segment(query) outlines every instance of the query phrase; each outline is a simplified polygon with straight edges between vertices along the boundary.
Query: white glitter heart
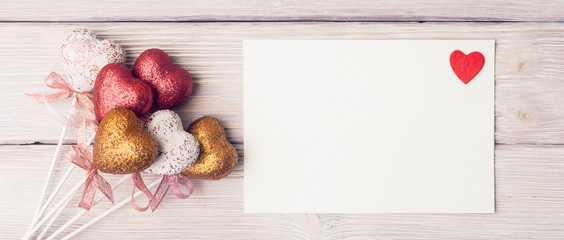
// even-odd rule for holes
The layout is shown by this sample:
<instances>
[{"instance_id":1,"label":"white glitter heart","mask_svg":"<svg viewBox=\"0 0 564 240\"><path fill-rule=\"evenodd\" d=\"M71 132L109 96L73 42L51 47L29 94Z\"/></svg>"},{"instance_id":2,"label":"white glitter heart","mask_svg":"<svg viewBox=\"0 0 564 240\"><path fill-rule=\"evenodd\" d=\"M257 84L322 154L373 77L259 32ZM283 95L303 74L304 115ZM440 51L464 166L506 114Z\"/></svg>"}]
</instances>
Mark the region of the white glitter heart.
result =
<instances>
[{"instance_id":1,"label":"white glitter heart","mask_svg":"<svg viewBox=\"0 0 564 240\"><path fill-rule=\"evenodd\" d=\"M80 92L90 92L93 88L97 75L101 68L110 63L120 63L125 64L126 60L126 54L123 48L112 41L98 39L95 33L89 31L88 29L81 28L74 30L66 36L61 47L62 51L63 65L68 77L68 85L74 90Z\"/></svg>"},{"instance_id":2,"label":"white glitter heart","mask_svg":"<svg viewBox=\"0 0 564 240\"><path fill-rule=\"evenodd\" d=\"M160 175L170 175L180 173L188 168L197 160L200 151L198 142L192 134L184 131L180 117L174 112L170 110L162 110L154 113L148 118L144 125L144 130L148 132L158 142L159 153L154 163L144 171L144 173Z\"/></svg>"}]
</instances>

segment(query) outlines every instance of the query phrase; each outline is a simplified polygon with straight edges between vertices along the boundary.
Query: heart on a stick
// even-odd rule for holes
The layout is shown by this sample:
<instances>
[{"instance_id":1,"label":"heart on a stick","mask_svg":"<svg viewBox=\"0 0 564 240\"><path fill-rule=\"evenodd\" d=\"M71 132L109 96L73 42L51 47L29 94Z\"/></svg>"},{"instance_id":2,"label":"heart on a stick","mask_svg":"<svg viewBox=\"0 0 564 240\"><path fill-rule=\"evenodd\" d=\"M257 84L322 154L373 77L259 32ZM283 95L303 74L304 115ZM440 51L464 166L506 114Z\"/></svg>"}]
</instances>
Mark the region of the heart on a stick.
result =
<instances>
[{"instance_id":1,"label":"heart on a stick","mask_svg":"<svg viewBox=\"0 0 564 240\"><path fill-rule=\"evenodd\" d=\"M194 163L198 158L200 150L198 142L193 135L184 130L180 117L174 112L170 110L161 110L152 114L144 124L144 130L150 134L157 141L158 145L159 153L154 163L148 168L144 172L149 174L168 175L178 174L184 171Z\"/></svg>"},{"instance_id":2,"label":"heart on a stick","mask_svg":"<svg viewBox=\"0 0 564 240\"><path fill-rule=\"evenodd\" d=\"M72 89L78 92L89 92L93 89L98 72L106 65L110 63L120 63L125 64L126 58L126 53L122 47L114 42L109 40L101 40L97 38L96 34L84 28L74 30L67 35L61 46L62 54L62 63L68 77L68 83Z\"/></svg>"},{"instance_id":3,"label":"heart on a stick","mask_svg":"<svg viewBox=\"0 0 564 240\"><path fill-rule=\"evenodd\" d=\"M238 155L236 150L231 143L227 140L224 127L219 120L211 116L204 116L194 121L188 128L188 132L192 134L200 144L200 155L194 164L181 174L183 174L189 177L212 180L218 180L230 174L236 167L238 160Z\"/></svg>"},{"instance_id":4,"label":"heart on a stick","mask_svg":"<svg viewBox=\"0 0 564 240\"><path fill-rule=\"evenodd\" d=\"M189 97L192 91L192 79L190 74L185 70L173 64L172 60L170 58L165 52L159 49L148 49L141 54L137 59L132 70L135 76L148 82L155 89L155 98L154 107L156 110L167 109L174 107L180 104Z\"/></svg>"},{"instance_id":5,"label":"heart on a stick","mask_svg":"<svg viewBox=\"0 0 564 240\"><path fill-rule=\"evenodd\" d=\"M105 115L113 109L118 108L125 108L131 110L139 117L143 115L149 111L153 102L153 91L150 85L146 82L133 76L131 72L125 65L115 63L106 65L99 73L95 85L94 97L95 113L99 123Z\"/></svg>"},{"instance_id":6,"label":"heart on a stick","mask_svg":"<svg viewBox=\"0 0 564 240\"><path fill-rule=\"evenodd\" d=\"M157 143L150 134L144 131L138 119L132 111L124 108L117 108L109 112L103 119L100 124L95 137L93 152L93 158L95 166L102 172L114 174L127 174L139 172L149 167L154 161L158 153L158 147Z\"/></svg>"},{"instance_id":7,"label":"heart on a stick","mask_svg":"<svg viewBox=\"0 0 564 240\"><path fill-rule=\"evenodd\" d=\"M481 70L484 64L485 59L483 55L479 52L473 52L467 55L462 52L458 50L456 50L451 53L450 58L450 63L451 67L456 75L464 84L468 84Z\"/></svg>"}]
</instances>

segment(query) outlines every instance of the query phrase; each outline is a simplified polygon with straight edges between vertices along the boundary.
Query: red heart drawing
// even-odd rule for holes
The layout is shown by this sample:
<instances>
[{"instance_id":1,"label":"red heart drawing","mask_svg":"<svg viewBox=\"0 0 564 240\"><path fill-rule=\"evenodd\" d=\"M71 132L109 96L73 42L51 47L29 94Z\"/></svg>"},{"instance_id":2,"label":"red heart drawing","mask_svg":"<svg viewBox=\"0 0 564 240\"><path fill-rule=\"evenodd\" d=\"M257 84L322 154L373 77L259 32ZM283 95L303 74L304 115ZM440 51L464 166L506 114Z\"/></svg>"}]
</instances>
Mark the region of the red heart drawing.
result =
<instances>
[{"instance_id":1,"label":"red heart drawing","mask_svg":"<svg viewBox=\"0 0 564 240\"><path fill-rule=\"evenodd\" d=\"M153 103L153 91L150 85L146 82L138 78L135 78L130 70L125 65L116 63L105 65L98 73L94 88L94 93L95 113L98 121L100 122L106 113L110 112L113 108L126 108L132 111L139 117L143 115L149 111Z\"/></svg>"},{"instance_id":2,"label":"red heart drawing","mask_svg":"<svg viewBox=\"0 0 564 240\"><path fill-rule=\"evenodd\" d=\"M485 60L483 55L479 52L473 52L467 55L462 52L458 50L456 50L451 53L450 58L450 65L454 72L463 83L466 84L469 82L479 73L483 66Z\"/></svg>"}]
</instances>

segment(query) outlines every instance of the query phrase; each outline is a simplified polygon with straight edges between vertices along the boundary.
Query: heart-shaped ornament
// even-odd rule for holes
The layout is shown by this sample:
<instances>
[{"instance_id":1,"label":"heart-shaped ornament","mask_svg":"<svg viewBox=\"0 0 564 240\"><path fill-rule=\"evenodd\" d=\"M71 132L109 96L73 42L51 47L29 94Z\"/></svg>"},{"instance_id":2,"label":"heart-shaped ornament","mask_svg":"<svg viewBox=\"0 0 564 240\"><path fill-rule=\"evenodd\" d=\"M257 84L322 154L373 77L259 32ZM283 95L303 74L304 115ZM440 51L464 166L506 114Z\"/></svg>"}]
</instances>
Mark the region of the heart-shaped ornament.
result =
<instances>
[{"instance_id":1,"label":"heart-shaped ornament","mask_svg":"<svg viewBox=\"0 0 564 240\"><path fill-rule=\"evenodd\" d=\"M120 63L125 64L126 60L126 54L123 48L114 42L109 40L102 40L97 38L96 34L84 28L74 30L68 34L62 44L62 63L68 77L68 83L71 88L78 92L89 92L93 89L97 75L104 66L110 63Z\"/></svg>"},{"instance_id":2,"label":"heart-shaped ornament","mask_svg":"<svg viewBox=\"0 0 564 240\"><path fill-rule=\"evenodd\" d=\"M155 99L154 108L158 110L163 109L168 109L176 106L180 104L189 97L192 91L192 79L190 74L185 70L174 65L169 56L163 51L159 49L148 49L141 54L137 59L133 67L133 75L146 81L155 89Z\"/></svg>"},{"instance_id":3,"label":"heart-shaped ornament","mask_svg":"<svg viewBox=\"0 0 564 240\"><path fill-rule=\"evenodd\" d=\"M456 50L451 53L450 58L450 63L451 67L456 75L464 84L468 84L481 70L484 64L485 59L483 55L479 52L473 52L467 55L462 52L458 50Z\"/></svg>"},{"instance_id":4,"label":"heart-shaped ornament","mask_svg":"<svg viewBox=\"0 0 564 240\"><path fill-rule=\"evenodd\" d=\"M223 127L219 120L210 116L205 116L196 120L189 126L188 131L189 133L193 134L200 144L200 155L197 161L190 167L181 173L189 177L212 180L218 180L230 174L235 168L238 161L238 155L235 149L232 145L226 138L225 132Z\"/></svg>"},{"instance_id":5,"label":"heart-shaped ornament","mask_svg":"<svg viewBox=\"0 0 564 240\"><path fill-rule=\"evenodd\" d=\"M105 173L118 174L126 174L135 173L146 169L154 162L158 153L158 147L157 143L150 134L144 131L138 119L132 111L124 108L118 108L110 111L101 121L95 137L93 152L93 158L96 168Z\"/></svg>"},{"instance_id":6,"label":"heart-shaped ornament","mask_svg":"<svg viewBox=\"0 0 564 240\"><path fill-rule=\"evenodd\" d=\"M153 102L153 91L150 85L146 82L133 76L131 72L125 65L115 63L113 64L109 64L102 68L98 76L95 84L94 99L96 117L98 121L101 121L104 116L113 109L118 108L126 108L133 111L138 116L142 116L150 110Z\"/></svg>"},{"instance_id":7,"label":"heart-shaped ornament","mask_svg":"<svg viewBox=\"0 0 564 240\"><path fill-rule=\"evenodd\" d=\"M199 155L199 144L191 133L184 131L180 117L174 112L170 110L161 110L152 114L147 120L144 125L144 129L157 141L158 145L159 153L154 163L143 172L150 174L163 175L169 175L178 174L185 170L195 162Z\"/></svg>"}]
</instances>

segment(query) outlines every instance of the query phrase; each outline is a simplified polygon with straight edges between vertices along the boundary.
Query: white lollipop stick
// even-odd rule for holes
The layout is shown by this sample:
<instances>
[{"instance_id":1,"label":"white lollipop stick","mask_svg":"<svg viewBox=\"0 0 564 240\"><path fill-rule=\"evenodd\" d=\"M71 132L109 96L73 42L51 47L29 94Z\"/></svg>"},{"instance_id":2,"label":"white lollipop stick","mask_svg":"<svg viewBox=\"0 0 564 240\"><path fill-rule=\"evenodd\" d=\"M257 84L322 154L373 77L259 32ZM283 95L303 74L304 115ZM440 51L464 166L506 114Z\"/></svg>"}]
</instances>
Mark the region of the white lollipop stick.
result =
<instances>
[{"instance_id":1,"label":"white lollipop stick","mask_svg":"<svg viewBox=\"0 0 564 240\"><path fill-rule=\"evenodd\" d=\"M30 230L28 230L22 239L27 239L37 231L46 221L51 215L61 207L62 207L68 197L72 198L76 193L77 189L83 185L86 180L85 176L69 193L66 194L64 198L60 200L56 206L44 217ZM56 188L57 190L61 188L61 186L65 183L73 169L75 168L75 164L71 164L68 169L67 173L63 179L61 179L61 180ZM94 132L87 141L86 146L89 146L94 140L96 134ZM52 195L57 195L58 191L52 193ZM74 191L74 194L70 194L73 193Z\"/></svg>"},{"instance_id":2,"label":"white lollipop stick","mask_svg":"<svg viewBox=\"0 0 564 240\"><path fill-rule=\"evenodd\" d=\"M65 174L56 187L43 207L41 208L38 219L43 215L49 205L50 205L54 198L58 193L61 188L67 180L70 175L76 166L77 165L71 164L68 168ZM95 134L94 132L90 137L87 142L87 146L91 144L91 142L94 140ZM32 225L28 231L32 228L36 226L34 225L36 224ZM37 222L38 221L34 222L37 223Z\"/></svg>"},{"instance_id":3,"label":"white lollipop stick","mask_svg":"<svg viewBox=\"0 0 564 240\"><path fill-rule=\"evenodd\" d=\"M50 236L46 239L49 240L54 239L54 238L77 220L86 213L89 211L82 208L79 213L76 214L73 218L66 222L63 226L58 229ZM63 211L59 211L52 219L49 224L45 227L43 231L39 237L38 240L42 238L42 237L52 225L57 218L62 212ZM115 189L129 178L129 175L125 175L117 182L113 185L112 184L112 189ZM102 195L97 198L94 202L92 206L94 206L99 202L105 198L106 197Z\"/></svg>"},{"instance_id":4,"label":"white lollipop stick","mask_svg":"<svg viewBox=\"0 0 564 240\"><path fill-rule=\"evenodd\" d=\"M72 232L64 237L63 240L67 240L73 237L77 234L84 230L111 213L127 204L129 201L130 203L130 197L127 197L127 198L123 200L111 208L107 210L90 221ZM146 187L151 188L157 185L161 180L162 179L158 179L153 182ZM137 197L142 194L144 193L140 191L138 191L134 194L133 198Z\"/></svg>"},{"instance_id":5,"label":"white lollipop stick","mask_svg":"<svg viewBox=\"0 0 564 240\"><path fill-rule=\"evenodd\" d=\"M53 200L56 196L60 189L66 181L74 169L76 165L72 164L70 165L65 174L58 184L55 188L53 192L45 203L43 207L41 209L38 216L41 217L45 212L52 202ZM35 224L31 226L31 228L35 227Z\"/></svg>"},{"instance_id":6,"label":"white lollipop stick","mask_svg":"<svg viewBox=\"0 0 564 240\"><path fill-rule=\"evenodd\" d=\"M36 224L40 217L42 213L41 211L44 199L45 199L48 187L52 177L56 163L59 157L62 145L65 138L68 130L68 126L64 125L60 136L57 145L55 153L51 162L51 163L42 191L32 222L29 228L28 227L28 231ZM71 107L75 105L77 100L74 97L71 103Z\"/></svg>"},{"instance_id":7,"label":"white lollipop stick","mask_svg":"<svg viewBox=\"0 0 564 240\"><path fill-rule=\"evenodd\" d=\"M36 240L41 240L47 232L49 228L56 220L59 215L65 210L68 205L72 200L72 198L69 198L63 205L61 208L59 208L55 214L55 216L53 216L47 225L42 231Z\"/></svg>"},{"instance_id":8,"label":"white lollipop stick","mask_svg":"<svg viewBox=\"0 0 564 240\"><path fill-rule=\"evenodd\" d=\"M49 211L46 216L42 218L36 226L32 228L32 230L27 232L22 238L22 240L26 240L30 238L49 218L52 215L70 198L71 198L75 195L86 180L86 178L84 178L76 184L71 190L71 191L67 193L55 207Z\"/></svg>"}]
</instances>

